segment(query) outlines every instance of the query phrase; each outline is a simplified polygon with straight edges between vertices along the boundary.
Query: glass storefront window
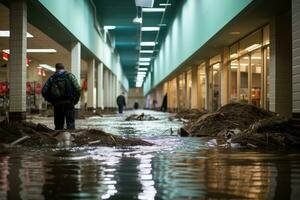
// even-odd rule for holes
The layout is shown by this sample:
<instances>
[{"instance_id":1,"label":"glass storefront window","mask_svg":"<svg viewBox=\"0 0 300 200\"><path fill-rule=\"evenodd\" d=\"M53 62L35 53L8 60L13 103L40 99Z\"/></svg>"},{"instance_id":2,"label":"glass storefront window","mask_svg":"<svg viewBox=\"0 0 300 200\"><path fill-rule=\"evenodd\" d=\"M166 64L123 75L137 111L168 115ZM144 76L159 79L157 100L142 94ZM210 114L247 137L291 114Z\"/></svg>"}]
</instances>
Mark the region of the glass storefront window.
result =
<instances>
[{"instance_id":1,"label":"glass storefront window","mask_svg":"<svg viewBox=\"0 0 300 200\"><path fill-rule=\"evenodd\" d=\"M266 89L265 93L266 99L266 103L265 107L268 111L269 110L270 98L270 94L269 96L270 90L270 80L269 80L270 78L269 73L270 57L270 50L269 45L266 49L266 55L265 62L266 60L265 69L265 81Z\"/></svg>"},{"instance_id":2,"label":"glass storefront window","mask_svg":"<svg viewBox=\"0 0 300 200\"><path fill-rule=\"evenodd\" d=\"M197 101L200 101L200 107L201 109L205 109L206 101L206 76L205 63L203 64L201 64L198 69L198 91L199 97L198 95L199 100Z\"/></svg>"},{"instance_id":3,"label":"glass storefront window","mask_svg":"<svg viewBox=\"0 0 300 200\"><path fill-rule=\"evenodd\" d=\"M230 62L229 77L229 84L230 100L232 102L236 102L238 99L238 60L234 60Z\"/></svg>"},{"instance_id":4,"label":"glass storefront window","mask_svg":"<svg viewBox=\"0 0 300 200\"><path fill-rule=\"evenodd\" d=\"M212 90L212 107L213 111L217 110L219 108L220 104L220 72L220 63L215 63L211 68L213 73L212 76L213 85Z\"/></svg>"},{"instance_id":5,"label":"glass storefront window","mask_svg":"<svg viewBox=\"0 0 300 200\"><path fill-rule=\"evenodd\" d=\"M246 39L241 40L239 44L239 55L243 55L248 53L252 51L260 48L262 43L262 37L261 30L259 30L245 38Z\"/></svg>"},{"instance_id":6,"label":"glass storefront window","mask_svg":"<svg viewBox=\"0 0 300 200\"><path fill-rule=\"evenodd\" d=\"M261 48L251 53L251 73L252 71L251 78L251 98L252 104L258 107L261 107L262 103L261 100L262 82L263 63Z\"/></svg>"},{"instance_id":7,"label":"glass storefront window","mask_svg":"<svg viewBox=\"0 0 300 200\"><path fill-rule=\"evenodd\" d=\"M240 58L240 69L239 67L240 75L240 98L239 96L240 102L244 103L248 103L249 98L248 93L248 79L249 81L248 77L249 63L249 56L247 55Z\"/></svg>"},{"instance_id":8,"label":"glass storefront window","mask_svg":"<svg viewBox=\"0 0 300 200\"><path fill-rule=\"evenodd\" d=\"M270 44L270 36L269 38L270 34L270 26L268 25L269 26L265 26L263 29L263 45L267 45Z\"/></svg>"},{"instance_id":9,"label":"glass storefront window","mask_svg":"<svg viewBox=\"0 0 300 200\"><path fill-rule=\"evenodd\" d=\"M178 83L179 89L178 102L179 108L184 108L185 106L185 95L186 97L185 92L185 73L184 73L180 75L179 75L178 79L179 77Z\"/></svg>"},{"instance_id":10,"label":"glass storefront window","mask_svg":"<svg viewBox=\"0 0 300 200\"><path fill-rule=\"evenodd\" d=\"M191 108L191 101L192 85L192 72L190 69L187 73L187 84L186 82L187 91L186 98L187 96L186 108Z\"/></svg>"}]
</instances>

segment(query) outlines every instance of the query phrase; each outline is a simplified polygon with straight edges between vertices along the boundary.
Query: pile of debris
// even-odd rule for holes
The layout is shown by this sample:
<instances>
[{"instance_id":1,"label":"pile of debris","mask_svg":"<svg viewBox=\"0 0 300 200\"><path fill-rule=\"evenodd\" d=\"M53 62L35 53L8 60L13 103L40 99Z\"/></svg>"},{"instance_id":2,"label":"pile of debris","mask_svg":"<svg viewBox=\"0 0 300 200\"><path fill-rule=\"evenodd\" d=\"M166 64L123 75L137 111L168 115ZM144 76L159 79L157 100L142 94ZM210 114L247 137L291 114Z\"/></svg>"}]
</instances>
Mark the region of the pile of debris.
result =
<instances>
[{"instance_id":1,"label":"pile of debris","mask_svg":"<svg viewBox=\"0 0 300 200\"><path fill-rule=\"evenodd\" d=\"M215 137L218 143L218 144L231 143L238 143L244 146L255 147L294 147L300 144L300 130L292 124L289 120L279 116L274 113L266 111L253 105L237 103L233 103L221 107L217 112L206 114L201 117L198 120L189 122L184 128L180 128L179 134L182 136L193 136L200 137L204 136Z\"/></svg>"},{"instance_id":2,"label":"pile of debris","mask_svg":"<svg viewBox=\"0 0 300 200\"><path fill-rule=\"evenodd\" d=\"M274 117L263 119L251 125L249 128L238 134L233 135L231 142L234 143L238 143L243 146L254 147L272 147L270 148L278 147L291 148L300 147L300 132L299 128L295 126L291 121L285 118L278 116L274 116Z\"/></svg>"},{"instance_id":3,"label":"pile of debris","mask_svg":"<svg viewBox=\"0 0 300 200\"><path fill-rule=\"evenodd\" d=\"M13 123L9 123L6 121L2 121L0 124L0 140L2 144L1 146L9 146L7 147L18 145L31 147L50 146L48 147L63 146L132 146L143 145L147 146L152 145L151 143L144 141L140 139L129 138L125 138L118 136L113 135L100 130L91 129L85 130L62 130L56 131L49 128L42 124L35 124L31 122Z\"/></svg>"},{"instance_id":4,"label":"pile of debris","mask_svg":"<svg viewBox=\"0 0 300 200\"><path fill-rule=\"evenodd\" d=\"M181 119L194 120L198 119L205 114L207 114L207 111L203 110L193 109L183 109L176 113L177 114L173 117Z\"/></svg>"},{"instance_id":5,"label":"pile of debris","mask_svg":"<svg viewBox=\"0 0 300 200\"><path fill-rule=\"evenodd\" d=\"M96 116L103 117L101 113L98 111L86 110L82 110L80 111L79 111L78 115L78 119L85 119L87 118Z\"/></svg>"},{"instance_id":6,"label":"pile of debris","mask_svg":"<svg viewBox=\"0 0 300 200\"><path fill-rule=\"evenodd\" d=\"M141 115L133 114L131 115L126 118L125 121L151 121L158 120L158 119L150 115L146 115L143 113L139 114Z\"/></svg>"},{"instance_id":7,"label":"pile of debris","mask_svg":"<svg viewBox=\"0 0 300 200\"><path fill-rule=\"evenodd\" d=\"M246 104L236 103L232 103L226 105L222 107L217 111L213 113L209 113L204 115L197 120L196 121L192 121L185 126L182 130L184 135L189 134L187 135L194 136L217 136L221 132L227 129L232 129L239 128L240 130L244 130L248 128L253 123L262 119L274 116L274 113L268 112L252 105Z\"/></svg>"}]
</instances>

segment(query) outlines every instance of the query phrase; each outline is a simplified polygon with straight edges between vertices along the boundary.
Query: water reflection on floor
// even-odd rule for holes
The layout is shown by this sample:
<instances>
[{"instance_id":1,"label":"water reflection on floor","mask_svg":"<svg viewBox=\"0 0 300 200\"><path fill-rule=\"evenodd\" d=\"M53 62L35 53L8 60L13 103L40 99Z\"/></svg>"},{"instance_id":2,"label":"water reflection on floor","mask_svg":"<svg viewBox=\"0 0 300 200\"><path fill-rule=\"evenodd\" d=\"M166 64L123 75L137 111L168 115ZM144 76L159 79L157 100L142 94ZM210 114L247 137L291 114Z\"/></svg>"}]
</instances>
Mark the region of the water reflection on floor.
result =
<instances>
[{"instance_id":1,"label":"water reflection on floor","mask_svg":"<svg viewBox=\"0 0 300 200\"><path fill-rule=\"evenodd\" d=\"M133 113L128 111L125 115L113 115L102 118L94 117L88 120L82 120L78 122L78 127L85 128L97 128L126 137L140 137L156 144L150 147L115 148L101 147L97 148L93 147L62 149L64 148L50 149L0 149L0 199L109 199L275 199L299 199L300 193L300 152L264 152L235 149L228 150L208 147L205 139L193 138L180 138L176 136L170 136L170 127L175 131L183 124L175 120L169 121L169 114L146 111L160 120L148 122L124 122L125 116ZM44 119L40 118L34 120L50 124L52 119Z\"/></svg>"}]
</instances>

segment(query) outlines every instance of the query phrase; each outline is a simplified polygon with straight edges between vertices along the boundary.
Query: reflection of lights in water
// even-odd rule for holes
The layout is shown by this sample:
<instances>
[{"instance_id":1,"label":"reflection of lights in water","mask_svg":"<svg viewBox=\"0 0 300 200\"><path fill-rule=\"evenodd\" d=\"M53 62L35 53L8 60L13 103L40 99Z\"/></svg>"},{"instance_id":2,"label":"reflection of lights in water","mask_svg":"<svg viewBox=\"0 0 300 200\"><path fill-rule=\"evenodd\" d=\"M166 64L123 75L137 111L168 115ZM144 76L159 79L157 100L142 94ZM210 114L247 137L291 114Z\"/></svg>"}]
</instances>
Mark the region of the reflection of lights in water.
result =
<instances>
[{"instance_id":1,"label":"reflection of lights in water","mask_svg":"<svg viewBox=\"0 0 300 200\"><path fill-rule=\"evenodd\" d=\"M152 173L152 165L151 163L153 155L145 155L137 154L135 157L140 159L140 163L137 167L141 184L142 186L142 192L138 194L138 199L145 199L150 200L155 199L156 191L156 190L154 187L154 183Z\"/></svg>"},{"instance_id":2,"label":"reflection of lights in water","mask_svg":"<svg viewBox=\"0 0 300 200\"><path fill-rule=\"evenodd\" d=\"M116 167L119 163L119 157L115 156L109 156L111 157L107 157L105 161L103 162L104 166L110 167L103 170L105 173L102 183L104 185L107 187L107 191L101 196L101 199L107 199L109 198L118 192L115 185L118 183L116 182L118 181L114 180L115 176L114 174L116 171L115 165Z\"/></svg>"}]
</instances>

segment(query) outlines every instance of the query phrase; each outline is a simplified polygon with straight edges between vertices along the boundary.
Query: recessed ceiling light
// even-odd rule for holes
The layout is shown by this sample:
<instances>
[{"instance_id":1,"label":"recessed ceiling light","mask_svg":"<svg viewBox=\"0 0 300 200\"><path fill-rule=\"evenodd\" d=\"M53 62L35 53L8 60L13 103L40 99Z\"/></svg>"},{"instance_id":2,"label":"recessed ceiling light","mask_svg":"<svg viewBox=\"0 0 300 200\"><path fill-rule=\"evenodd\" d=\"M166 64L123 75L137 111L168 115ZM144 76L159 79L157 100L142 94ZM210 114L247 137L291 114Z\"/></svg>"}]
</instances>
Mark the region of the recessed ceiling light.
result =
<instances>
[{"instance_id":1,"label":"recessed ceiling light","mask_svg":"<svg viewBox=\"0 0 300 200\"><path fill-rule=\"evenodd\" d=\"M25 52L30 53L54 53L58 52L54 49L27 49L27 51ZM10 51L9 49L6 49L2 51L6 53L8 53L9 55Z\"/></svg>"},{"instance_id":2,"label":"recessed ceiling light","mask_svg":"<svg viewBox=\"0 0 300 200\"><path fill-rule=\"evenodd\" d=\"M150 65L150 62L139 62L139 65L142 66L146 66Z\"/></svg>"},{"instance_id":3,"label":"recessed ceiling light","mask_svg":"<svg viewBox=\"0 0 300 200\"><path fill-rule=\"evenodd\" d=\"M141 42L140 45L143 46L155 46L156 43L154 42Z\"/></svg>"},{"instance_id":4,"label":"recessed ceiling light","mask_svg":"<svg viewBox=\"0 0 300 200\"><path fill-rule=\"evenodd\" d=\"M151 60L151 58L140 58L139 61L142 62L150 62Z\"/></svg>"},{"instance_id":5,"label":"recessed ceiling light","mask_svg":"<svg viewBox=\"0 0 300 200\"><path fill-rule=\"evenodd\" d=\"M148 68L139 68L138 71L148 71Z\"/></svg>"},{"instance_id":6,"label":"recessed ceiling light","mask_svg":"<svg viewBox=\"0 0 300 200\"><path fill-rule=\"evenodd\" d=\"M104 26L104 30L112 30L116 28L116 26Z\"/></svg>"},{"instance_id":7,"label":"recessed ceiling light","mask_svg":"<svg viewBox=\"0 0 300 200\"><path fill-rule=\"evenodd\" d=\"M164 8L142 8L142 12L165 12L166 9Z\"/></svg>"},{"instance_id":8,"label":"recessed ceiling light","mask_svg":"<svg viewBox=\"0 0 300 200\"><path fill-rule=\"evenodd\" d=\"M228 33L231 35L239 35L241 33L237 31L233 31Z\"/></svg>"},{"instance_id":9,"label":"recessed ceiling light","mask_svg":"<svg viewBox=\"0 0 300 200\"><path fill-rule=\"evenodd\" d=\"M141 30L144 31L159 31L160 29L160 27L142 27Z\"/></svg>"},{"instance_id":10,"label":"recessed ceiling light","mask_svg":"<svg viewBox=\"0 0 300 200\"><path fill-rule=\"evenodd\" d=\"M50 71L56 72L55 71L57 70L55 68L49 65L45 64L39 64L39 67L46 69Z\"/></svg>"},{"instance_id":11,"label":"recessed ceiling light","mask_svg":"<svg viewBox=\"0 0 300 200\"><path fill-rule=\"evenodd\" d=\"M152 8L154 3L154 0L135 0L135 3L137 7L148 7Z\"/></svg>"},{"instance_id":12,"label":"recessed ceiling light","mask_svg":"<svg viewBox=\"0 0 300 200\"><path fill-rule=\"evenodd\" d=\"M0 30L0 37L10 37L10 31L8 30ZM33 38L33 35L27 32L27 38Z\"/></svg>"},{"instance_id":13,"label":"recessed ceiling light","mask_svg":"<svg viewBox=\"0 0 300 200\"><path fill-rule=\"evenodd\" d=\"M159 6L171 6L171 4L169 3L160 3Z\"/></svg>"},{"instance_id":14,"label":"recessed ceiling light","mask_svg":"<svg viewBox=\"0 0 300 200\"><path fill-rule=\"evenodd\" d=\"M152 50L140 50L140 53L154 53L154 51Z\"/></svg>"}]
</instances>

